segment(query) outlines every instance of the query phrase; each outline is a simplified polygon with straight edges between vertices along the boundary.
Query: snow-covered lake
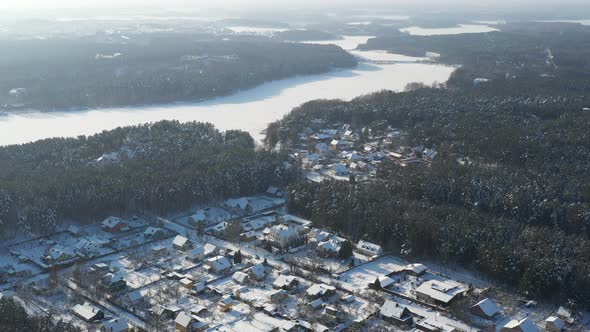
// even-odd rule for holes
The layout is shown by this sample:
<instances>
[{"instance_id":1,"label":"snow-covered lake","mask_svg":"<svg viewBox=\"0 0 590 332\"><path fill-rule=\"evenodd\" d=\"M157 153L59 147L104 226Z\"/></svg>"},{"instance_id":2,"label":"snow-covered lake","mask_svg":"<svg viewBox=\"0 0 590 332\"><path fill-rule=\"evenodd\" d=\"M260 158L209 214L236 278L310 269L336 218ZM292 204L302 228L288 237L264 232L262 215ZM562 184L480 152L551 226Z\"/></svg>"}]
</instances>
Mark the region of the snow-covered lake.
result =
<instances>
[{"instance_id":1,"label":"snow-covered lake","mask_svg":"<svg viewBox=\"0 0 590 332\"><path fill-rule=\"evenodd\" d=\"M586 19L572 20L564 19L566 20L539 20L538 22L557 23L577 23L583 25L590 26L590 19Z\"/></svg>"},{"instance_id":2,"label":"snow-covered lake","mask_svg":"<svg viewBox=\"0 0 590 332\"><path fill-rule=\"evenodd\" d=\"M400 91L410 82L422 82L428 84L447 81L454 67L433 64L411 63L408 57L404 57L401 63L376 64L369 61L361 62L356 68L337 70L323 74L297 77L266 83L255 88L237 93L233 95L199 103L181 103L161 105L44 113L32 112L0 116L0 145L25 143L45 138L58 137L72 137L91 134L118 127L165 120L194 121L210 122L221 130L240 129L248 131L257 139L264 137L261 133L268 123L279 119L295 107L307 101L320 98L349 100L357 96L386 89ZM363 37L351 37L329 42L342 46L346 49L354 49L360 43L364 43L370 36ZM368 51L365 57L371 59L375 53ZM363 56L363 52L355 52L356 55ZM378 56L387 56L380 52Z\"/></svg>"},{"instance_id":3,"label":"snow-covered lake","mask_svg":"<svg viewBox=\"0 0 590 332\"><path fill-rule=\"evenodd\" d=\"M427 36L440 35L451 35L455 34L476 33L483 33L487 32L500 31L495 28L487 25L460 24L454 27L444 28L424 28L416 26L400 29L400 31L409 33L411 35Z\"/></svg>"}]
</instances>

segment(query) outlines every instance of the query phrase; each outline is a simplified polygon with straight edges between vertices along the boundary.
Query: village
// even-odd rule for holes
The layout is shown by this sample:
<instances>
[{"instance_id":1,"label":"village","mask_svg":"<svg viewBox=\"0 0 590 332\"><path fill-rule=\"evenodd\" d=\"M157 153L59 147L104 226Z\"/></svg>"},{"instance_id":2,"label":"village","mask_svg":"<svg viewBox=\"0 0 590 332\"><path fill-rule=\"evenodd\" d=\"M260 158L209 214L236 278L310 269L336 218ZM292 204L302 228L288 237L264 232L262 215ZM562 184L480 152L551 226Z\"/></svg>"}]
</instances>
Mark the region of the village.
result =
<instances>
[{"instance_id":1,"label":"village","mask_svg":"<svg viewBox=\"0 0 590 332\"><path fill-rule=\"evenodd\" d=\"M388 331L394 330L445 331L487 331L518 332L582 330L585 318L565 306L554 308L521 298L465 273L455 273L437 265L431 267L419 262L410 262L385 252L379 245L361 240L355 243L328 230L314 228L312 222L285 212L283 193L279 188L271 187L263 194L226 200L214 206L203 207L172 219L142 216L125 219L110 216L97 225L70 226L51 236L11 243L1 255L2 261L9 263L2 267L1 296L13 296L30 311L73 323L84 330L120 332L138 328L151 331Z\"/></svg>"},{"instance_id":2,"label":"village","mask_svg":"<svg viewBox=\"0 0 590 332\"><path fill-rule=\"evenodd\" d=\"M335 123L327 125L316 130L309 127L299 134L296 140L290 144L290 158L301 166L307 180L317 182L329 178L340 180L367 181L375 177L377 169L380 163L389 160L401 166L428 164L439 154L435 149L426 147L422 145L413 146L407 142L406 134L399 129L388 126L378 131L373 132L370 128L366 127L355 130L348 124Z\"/></svg>"}]
</instances>

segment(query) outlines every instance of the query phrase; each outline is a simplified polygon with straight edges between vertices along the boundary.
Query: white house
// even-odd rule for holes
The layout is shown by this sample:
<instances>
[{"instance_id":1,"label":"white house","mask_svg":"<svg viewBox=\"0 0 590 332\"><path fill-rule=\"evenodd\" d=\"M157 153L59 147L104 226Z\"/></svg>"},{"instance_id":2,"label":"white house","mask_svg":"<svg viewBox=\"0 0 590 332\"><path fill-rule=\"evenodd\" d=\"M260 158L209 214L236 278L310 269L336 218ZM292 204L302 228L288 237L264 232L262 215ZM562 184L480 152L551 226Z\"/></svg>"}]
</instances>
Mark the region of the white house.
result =
<instances>
[{"instance_id":1,"label":"white house","mask_svg":"<svg viewBox=\"0 0 590 332\"><path fill-rule=\"evenodd\" d=\"M357 245L356 248L360 253L371 256L379 255L383 253L381 246L362 240L360 240Z\"/></svg>"},{"instance_id":2,"label":"white house","mask_svg":"<svg viewBox=\"0 0 590 332\"><path fill-rule=\"evenodd\" d=\"M305 237L304 228L299 225L290 225L282 224L271 227L267 235L267 240L277 247L285 249L303 244L305 241Z\"/></svg>"}]
</instances>

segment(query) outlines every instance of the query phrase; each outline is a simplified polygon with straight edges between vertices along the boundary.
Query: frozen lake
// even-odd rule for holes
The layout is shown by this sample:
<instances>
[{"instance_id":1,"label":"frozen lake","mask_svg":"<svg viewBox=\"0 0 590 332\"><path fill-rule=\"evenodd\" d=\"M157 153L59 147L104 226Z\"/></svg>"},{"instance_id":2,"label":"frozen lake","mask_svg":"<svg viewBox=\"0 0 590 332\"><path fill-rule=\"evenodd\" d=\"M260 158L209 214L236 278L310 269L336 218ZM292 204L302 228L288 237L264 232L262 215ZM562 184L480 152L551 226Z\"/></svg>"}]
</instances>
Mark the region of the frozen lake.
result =
<instances>
[{"instance_id":1,"label":"frozen lake","mask_svg":"<svg viewBox=\"0 0 590 332\"><path fill-rule=\"evenodd\" d=\"M400 29L400 31L409 33L411 35L425 36L442 35L448 35L470 33L483 33L487 32L500 31L492 26L485 25L460 24L454 27L444 28L424 28L416 26Z\"/></svg>"},{"instance_id":2,"label":"frozen lake","mask_svg":"<svg viewBox=\"0 0 590 332\"><path fill-rule=\"evenodd\" d=\"M399 63L376 64L369 61L373 58L389 57L385 54L372 52L354 52L355 55L364 56L367 60L362 61L356 68L339 70L324 74L297 77L266 83L255 88L239 92L233 95L198 103L178 103L174 104L46 113L32 112L0 116L0 145L19 144L52 137L74 137L80 135L87 135L118 127L163 120L195 121L210 122L221 130L240 129L250 132L255 139L262 139L261 132L267 124L280 118L297 106L312 99L338 99L349 100L357 96L386 89L400 91L410 82L422 82L428 84L447 81L455 67L432 64L412 63L410 57L396 58L403 61ZM369 36L345 38L337 41L326 41L320 43L334 43L350 50L369 38ZM395 59L396 55L391 55L389 59Z\"/></svg>"}]
</instances>

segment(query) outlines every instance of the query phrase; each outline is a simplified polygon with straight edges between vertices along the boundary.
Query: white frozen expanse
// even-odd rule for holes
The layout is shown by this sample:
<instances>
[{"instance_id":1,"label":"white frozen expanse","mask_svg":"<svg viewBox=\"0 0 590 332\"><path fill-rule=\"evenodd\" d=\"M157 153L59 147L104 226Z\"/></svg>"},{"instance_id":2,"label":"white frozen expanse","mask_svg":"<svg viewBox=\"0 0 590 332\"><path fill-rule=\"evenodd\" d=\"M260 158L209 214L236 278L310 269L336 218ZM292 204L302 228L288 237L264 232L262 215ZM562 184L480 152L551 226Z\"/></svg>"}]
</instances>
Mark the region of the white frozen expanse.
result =
<instances>
[{"instance_id":1,"label":"white frozen expanse","mask_svg":"<svg viewBox=\"0 0 590 332\"><path fill-rule=\"evenodd\" d=\"M266 83L255 88L237 93L233 95L199 103L181 103L166 105L161 105L44 113L38 112L23 113L0 116L0 145L19 144L52 137L72 137L92 134L119 127L163 120L194 121L210 122L221 130L240 129L250 132L257 141L262 138L261 132L269 122L279 119L295 107L307 101L320 98L349 100L357 96L385 89L400 91L410 82L422 82L428 84L447 81L454 68L440 65L412 63L374 64L365 62L353 69L339 70L324 74L298 77ZM351 46L350 37L332 43ZM358 37L351 37L356 43L353 48L359 43ZM364 42L370 37L365 37L359 42Z\"/></svg>"},{"instance_id":2,"label":"white frozen expanse","mask_svg":"<svg viewBox=\"0 0 590 332\"><path fill-rule=\"evenodd\" d=\"M409 33L411 35L427 36L438 35L450 35L454 34L475 33L483 33L487 32L500 31L493 27L486 25L478 25L460 24L456 27L442 28L423 28L416 26L400 29L400 31Z\"/></svg>"},{"instance_id":3,"label":"white frozen expanse","mask_svg":"<svg viewBox=\"0 0 590 332\"><path fill-rule=\"evenodd\" d=\"M226 28L237 34L254 35L271 35L276 32L283 32L288 30L289 29L279 28L266 28L260 27L240 26L235 26L231 27Z\"/></svg>"},{"instance_id":4,"label":"white frozen expanse","mask_svg":"<svg viewBox=\"0 0 590 332\"><path fill-rule=\"evenodd\" d=\"M559 23L577 23L583 25L590 26L590 19L581 19L579 20L540 20L537 22Z\"/></svg>"},{"instance_id":5,"label":"white frozen expanse","mask_svg":"<svg viewBox=\"0 0 590 332\"><path fill-rule=\"evenodd\" d=\"M427 57L416 57L408 56L400 54L391 53L384 51L361 51L351 50L350 53L360 58L365 59L372 61L389 62L410 62L425 61L430 59Z\"/></svg>"},{"instance_id":6,"label":"white frozen expanse","mask_svg":"<svg viewBox=\"0 0 590 332\"><path fill-rule=\"evenodd\" d=\"M374 38L374 36L346 36L341 39L337 40L332 40L310 41L305 41L302 43L313 44L328 45L330 44L338 46L345 50L349 51L356 49L358 45L366 43L370 38Z\"/></svg>"}]
</instances>

